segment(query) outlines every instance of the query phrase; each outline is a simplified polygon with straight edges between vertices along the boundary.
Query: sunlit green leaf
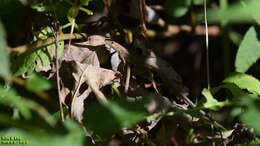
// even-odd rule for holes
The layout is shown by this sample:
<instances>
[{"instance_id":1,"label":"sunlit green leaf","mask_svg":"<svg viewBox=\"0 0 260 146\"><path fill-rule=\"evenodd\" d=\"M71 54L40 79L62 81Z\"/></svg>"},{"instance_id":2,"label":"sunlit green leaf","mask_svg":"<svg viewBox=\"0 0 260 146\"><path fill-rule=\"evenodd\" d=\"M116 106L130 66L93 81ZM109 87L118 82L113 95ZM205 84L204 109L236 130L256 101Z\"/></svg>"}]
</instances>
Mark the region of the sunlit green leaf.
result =
<instances>
[{"instance_id":1,"label":"sunlit green leaf","mask_svg":"<svg viewBox=\"0 0 260 146\"><path fill-rule=\"evenodd\" d=\"M18 57L12 64L12 69L14 73L15 76L19 76L25 73L30 74L32 73L35 68L36 64L35 65L35 61L37 58L37 54L33 52L27 52L25 53L24 53L19 56Z\"/></svg>"},{"instance_id":2,"label":"sunlit green leaf","mask_svg":"<svg viewBox=\"0 0 260 146\"><path fill-rule=\"evenodd\" d=\"M203 107L209 109L213 110L217 110L223 107L224 106L225 106L229 104L228 101L220 102L215 99L214 98L208 89L203 89L202 93L203 95L206 99L206 103L204 103Z\"/></svg>"},{"instance_id":3,"label":"sunlit green leaf","mask_svg":"<svg viewBox=\"0 0 260 146\"><path fill-rule=\"evenodd\" d=\"M252 26L247 32L244 37L243 40L240 45L237 53L235 63L235 67L237 72L241 72L243 73L247 71L260 57L260 41L257 33L255 27Z\"/></svg>"},{"instance_id":4,"label":"sunlit green leaf","mask_svg":"<svg viewBox=\"0 0 260 146\"><path fill-rule=\"evenodd\" d=\"M223 83L232 83L236 85L237 86L242 89L246 89L250 92L254 93L258 95L260 95L260 84L259 80L255 78L252 76L246 74L240 73L238 73L234 72L236 73L232 73L225 79L224 79Z\"/></svg>"},{"instance_id":5,"label":"sunlit green leaf","mask_svg":"<svg viewBox=\"0 0 260 146\"><path fill-rule=\"evenodd\" d=\"M221 85L217 87L211 89L210 91L214 94L220 90L220 89L224 88L230 90L228 91L232 91L231 92L234 97L238 97L248 94L245 92L240 88L236 85L232 83L227 83L222 85Z\"/></svg>"},{"instance_id":6,"label":"sunlit green leaf","mask_svg":"<svg viewBox=\"0 0 260 146\"><path fill-rule=\"evenodd\" d=\"M7 53L7 49L5 32L4 28L0 20L0 76L7 80L10 78L9 62Z\"/></svg>"},{"instance_id":7,"label":"sunlit green leaf","mask_svg":"<svg viewBox=\"0 0 260 146\"><path fill-rule=\"evenodd\" d=\"M165 0L164 6L167 13L172 16L177 17L181 17L185 15L188 11L191 4L191 0L167 0L166 2Z\"/></svg>"},{"instance_id":8,"label":"sunlit green leaf","mask_svg":"<svg viewBox=\"0 0 260 146\"><path fill-rule=\"evenodd\" d=\"M13 63L12 69L14 73L15 76L18 76L27 73L29 76L35 69L37 72L42 71L47 67L50 66L51 60L55 58L55 49L56 47L54 43L52 44L51 44L35 51L28 51L18 56L18 57ZM46 27L42 29L40 34L36 36L34 36L34 41L47 39L48 37L53 36L53 33L49 27ZM59 50L58 55L61 56L64 49L64 41L60 41L62 42L59 42Z\"/></svg>"}]
</instances>

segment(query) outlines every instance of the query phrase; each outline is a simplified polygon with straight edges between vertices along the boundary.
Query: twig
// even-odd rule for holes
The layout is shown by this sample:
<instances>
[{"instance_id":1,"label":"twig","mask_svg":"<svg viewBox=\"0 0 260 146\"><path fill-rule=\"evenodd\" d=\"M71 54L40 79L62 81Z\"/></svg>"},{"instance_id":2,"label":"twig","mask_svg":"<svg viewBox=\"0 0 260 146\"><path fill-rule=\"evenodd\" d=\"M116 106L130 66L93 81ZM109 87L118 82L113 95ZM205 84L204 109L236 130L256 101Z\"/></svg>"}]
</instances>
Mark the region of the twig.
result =
<instances>
[{"instance_id":1,"label":"twig","mask_svg":"<svg viewBox=\"0 0 260 146\"><path fill-rule=\"evenodd\" d=\"M47 39L43 40L39 40L31 44L28 44L20 46L10 49L9 53L16 53L20 54L25 52L30 49L30 50L34 50L39 49L45 46L49 45L53 43L55 43L55 37L50 37ZM73 33L75 34L70 35L72 34L60 34L59 37L59 41L62 41L72 39L80 39L87 38L87 34L85 33Z\"/></svg>"},{"instance_id":2,"label":"twig","mask_svg":"<svg viewBox=\"0 0 260 146\"><path fill-rule=\"evenodd\" d=\"M151 82L154 89L157 93L158 95L162 96L157 88L156 83L154 79L152 79Z\"/></svg>"},{"instance_id":3,"label":"twig","mask_svg":"<svg viewBox=\"0 0 260 146\"><path fill-rule=\"evenodd\" d=\"M210 89L210 80L209 65L209 46L208 35L208 31L207 16L207 12L206 8L207 10L206 4L206 0L202 0L204 1L204 16L205 22L206 36L206 62L207 76L207 81L208 89Z\"/></svg>"},{"instance_id":4,"label":"twig","mask_svg":"<svg viewBox=\"0 0 260 146\"><path fill-rule=\"evenodd\" d=\"M74 29L75 21L75 17L72 22L70 34L72 36ZM69 41L68 52L70 52L71 40L70 38Z\"/></svg>"},{"instance_id":5,"label":"twig","mask_svg":"<svg viewBox=\"0 0 260 146\"><path fill-rule=\"evenodd\" d=\"M62 122L64 122L64 114L63 109L61 96L60 89L60 84L59 69L59 62L58 57L59 41L59 31L56 30L54 33L55 44L56 48L55 47L56 61L56 76L58 91L59 102L60 110L60 114Z\"/></svg>"},{"instance_id":6,"label":"twig","mask_svg":"<svg viewBox=\"0 0 260 146\"><path fill-rule=\"evenodd\" d=\"M179 145L177 141L174 137L175 136L171 136L170 140L172 143L173 144L175 145L173 146L179 146Z\"/></svg>"},{"instance_id":7,"label":"twig","mask_svg":"<svg viewBox=\"0 0 260 146\"><path fill-rule=\"evenodd\" d=\"M142 31L142 35L146 38L147 38L147 33L146 35L147 29L145 24L146 20L146 11L145 0L139 0L138 6L139 8L140 19L140 23Z\"/></svg>"},{"instance_id":8,"label":"twig","mask_svg":"<svg viewBox=\"0 0 260 146\"><path fill-rule=\"evenodd\" d=\"M83 78L87 71L87 68L86 68L81 75L79 79L79 82L74 93L72 97L72 103L71 101L72 105L71 106L75 105L74 104L74 99L75 99L78 92L83 79ZM70 114L71 116L73 111L71 109L71 114ZM73 109L73 107L70 108Z\"/></svg>"},{"instance_id":9,"label":"twig","mask_svg":"<svg viewBox=\"0 0 260 146\"><path fill-rule=\"evenodd\" d=\"M131 70L130 65L127 65L127 70L126 79L124 92L127 93L129 88L130 78L131 74Z\"/></svg>"},{"instance_id":10,"label":"twig","mask_svg":"<svg viewBox=\"0 0 260 146\"><path fill-rule=\"evenodd\" d=\"M212 146L213 146L217 145L215 143L214 130L214 125L213 124L209 125L211 126L211 130L212 138Z\"/></svg>"}]
</instances>

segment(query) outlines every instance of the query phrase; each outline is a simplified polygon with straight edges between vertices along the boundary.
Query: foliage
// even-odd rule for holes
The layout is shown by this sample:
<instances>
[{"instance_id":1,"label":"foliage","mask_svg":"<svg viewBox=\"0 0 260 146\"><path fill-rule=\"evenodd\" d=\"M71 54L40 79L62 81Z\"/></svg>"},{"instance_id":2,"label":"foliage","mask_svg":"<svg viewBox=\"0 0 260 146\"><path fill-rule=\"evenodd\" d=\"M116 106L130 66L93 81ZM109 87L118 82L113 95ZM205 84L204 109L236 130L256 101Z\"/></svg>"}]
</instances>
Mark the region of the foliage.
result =
<instances>
[{"instance_id":1,"label":"foliage","mask_svg":"<svg viewBox=\"0 0 260 146\"><path fill-rule=\"evenodd\" d=\"M63 130L67 130L66 134L62 134L57 132L51 132L44 130L45 131L38 129L30 129L32 130L28 131L25 129L16 128L12 128L7 130L4 130L0 132L1 135L10 136L14 136L21 137L21 141L25 144L31 146L36 146L34 145L41 146L47 146L45 145L54 146L59 145L70 146L72 145L79 146L83 145L84 141L83 140L84 135L79 125L73 121L68 120L68 121L63 122L66 129ZM20 144L15 144L18 145Z\"/></svg>"},{"instance_id":2,"label":"foliage","mask_svg":"<svg viewBox=\"0 0 260 146\"><path fill-rule=\"evenodd\" d=\"M260 100L258 99L253 99L249 97L248 97L244 96L246 97L241 97L242 99L240 100L243 105L247 106L247 108L245 112L240 116L240 120L249 126L253 128L254 128L256 134L259 135L260 133L260 129L259 124L260 120L259 116L256 116L259 114L260 110Z\"/></svg>"},{"instance_id":3,"label":"foliage","mask_svg":"<svg viewBox=\"0 0 260 146\"><path fill-rule=\"evenodd\" d=\"M5 35L6 37L5 31L1 22L0 20L0 45L1 43L0 50L0 76L4 77L6 80L10 78L9 63L6 50L5 51L6 47L6 40Z\"/></svg>"},{"instance_id":4,"label":"foliage","mask_svg":"<svg viewBox=\"0 0 260 146\"><path fill-rule=\"evenodd\" d=\"M256 0L241 0L228 7L229 8L225 10L215 9L210 9L208 13L209 18L209 22L220 22L225 21L229 23L238 23L253 22L255 18L259 17L259 11L260 1Z\"/></svg>"},{"instance_id":5,"label":"foliage","mask_svg":"<svg viewBox=\"0 0 260 146\"><path fill-rule=\"evenodd\" d=\"M24 116L24 118L28 119L31 118L31 113L28 107L24 104L24 100L20 97L17 94L13 89L6 89L2 86L1 88L0 86L1 96L0 94L1 101L0 99L1 103L2 104L7 105L12 107L18 109L20 113Z\"/></svg>"},{"instance_id":6,"label":"foliage","mask_svg":"<svg viewBox=\"0 0 260 146\"><path fill-rule=\"evenodd\" d=\"M28 88L29 89L35 91L41 91L50 90L52 88L52 84L47 80L43 78L43 77L36 74L31 74L33 75L30 75L26 81L26 85Z\"/></svg>"},{"instance_id":7,"label":"foliage","mask_svg":"<svg viewBox=\"0 0 260 146\"><path fill-rule=\"evenodd\" d=\"M179 0L175 1L167 0L165 3L165 7L167 12L171 15L175 17L181 17L187 13L190 5L191 5L191 0Z\"/></svg>"},{"instance_id":8,"label":"foliage","mask_svg":"<svg viewBox=\"0 0 260 146\"><path fill-rule=\"evenodd\" d=\"M257 141L253 141L248 144L239 144L235 146L258 146L260 144L260 140L255 140Z\"/></svg>"},{"instance_id":9,"label":"foliage","mask_svg":"<svg viewBox=\"0 0 260 146\"><path fill-rule=\"evenodd\" d=\"M33 51L29 51L22 54L18 56L18 57L14 62L12 68L13 71L15 76L19 76L25 74L26 72L28 76L29 75L35 70L38 72L40 71L44 71L44 68L49 67L55 55L55 44L50 44L50 45L42 47L37 50ZM35 42L39 40L44 40L53 35L53 34L50 28L48 27L44 28L39 32L39 34L34 36L34 42ZM64 48L64 41L61 41L59 44L59 51L58 53L60 57L62 53Z\"/></svg>"},{"instance_id":10,"label":"foliage","mask_svg":"<svg viewBox=\"0 0 260 146\"><path fill-rule=\"evenodd\" d=\"M110 135L123 128L130 128L132 127L134 123L144 120L147 114L148 114L144 106L147 101L139 101L132 103L123 100L121 100L116 101L109 101L108 103L102 104L98 104L92 105L87 108L85 113L86 115L86 121L83 123L90 128L89 129L101 136L106 136ZM104 121L106 121L105 125ZM100 115L98 116L95 115Z\"/></svg>"},{"instance_id":11,"label":"foliage","mask_svg":"<svg viewBox=\"0 0 260 146\"><path fill-rule=\"evenodd\" d=\"M259 80L258 80L255 78L249 75L241 73L232 73L231 75L226 78L225 78L223 82L226 83L232 83L236 85L240 88L242 89L246 89L250 92L255 94L260 95L260 84Z\"/></svg>"},{"instance_id":12,"label":"foliage","mask_svg":"<svg viewBox=\"0 0 260 146\"><path fill-rule=\"evenodd\" d=\"M213 97L209 91L210 90L204 89L202 92L202 93L206 99L206 103L203 104L204 108L214 110L218 110L222 107L227 105L228 103L228 101L220 102L213 98Z\"/></svg>"},{"instance_id":13,"label":"foliage","mask_svg":"<svg viewBox=\"0 0 260 146\"><path fill-rule=\"evenodd\" d=\"M108 142L114 138L127 137L127 141L139 141L139 144L146 144L155 145L156 141L163 140L164 145L171 145L176 143L176 133L180 138L186 131L191 143L197 141L195 131L195 125L215 125L218 131L232 127L235 122L243 123L248 127L254 129L253 135L260 136L259 116L260 110L260 97L259 66L260 48L258 26L251 23L259 23L260 5L260 0L240 0L230 4L227 0L219 1L220 8L209 8L208 13L208 19L211 24L221 23L220 29L228 36L224 36L222 42L233 42L234 46L238 45L235 55L234 66L235 70L225 77L220 78L224 81L209 89L203 89L200 96L204 96L196 104L196 108L188 108L180 99L171 97L175 91L183 92L185 88L177 73L167 79L176 79L176 83L163 85L166 81L158 77L166 74L157 71L153 66L166 67L166 72L175 74L174 70L169 70L169 65L160 58L155 61L155 65L139 66L149 61L147 51L141 47L134 48L139 42L140 37L132 44L122 41L130 39L123 32L127 29L132 38L139 35L140 31L133 30L122 28L135 23L135 18L141 19L139 14L128 20L126 25L121 25L114 12L115 7L113 2L108 14L110 26L100 30L100 33L109 28L109 37L121 42L107 49L108 38L102 38L104 43L98 46L98 37L78 44L86 47L78 50L69 46L65 52L65 45L68 41L59 41L58 59L55 56L56 42L52 41L49 45L38 46L32 49L33 44L52 38L57 31L61 35L68 32L67 27L71 25L70 37L73 36L73 27L81 33L80 19L85 19L107 8L101 0L33 0L27 3L19 0L0 0L0 18L4 21L0 21L0 120L0 136L16 136L22 138L21 142L31 145L48 145L52 146L61 145L67 146L72 145L80 146L95 142L102 145L104 141ZM157 2L164 8L160 15L172 23L176 23L180 32L187 29L184 20L189 19L191 31L189 35L197 31L196 27L203 19L203 0L168 0ZM23 8L23 13L32 12L38 14L39 20L48 14L47 22L42 23L32 19L29 25L30 29L29 35L22 32L16 32L15 25L6 19L10 16L15 20L15 11ZM231 112L227 115L233 120L222 125L202 114L204 110L217 113L226 108ZM118 78L123 78L128 71L134 74L130 75L134 88L124 90L116 84L126 86L127 81L119 82ZM230 26L234 23L251 25L242 39L242 31L232 30ZM95 29L106 25L106 18L85 25L94 29L89 31L97 33ZM102 63L112 61L113 55L117 55L119 62L117 71L106 69L112 66ZM128 58L122 55L118 48L129 51L125 48L131 48L129 55L138 52L144 56L138 58L134 55ZM27 51L21 54L11 54L16 46L26 43ZM144 86L146 88L153 87L151 98L147 91L139 91L140 96L130 92ZM60 100L65 117L65 121L61 122L61 112L57 107L58 95L63 96ZM171 123L164 122L178 119L183 114L186 121ZM57 84L62 86L58 94L56 85L52 83L60 78L63 82ZM64 65L59 68L53 63L57 60L70 67L63 69ZM58 78L46 79L53 76L58 70L63 73ZM107 95L113 97L108 100L102 100L98 103L93 97L105 99ZM208 6L217 5L216 1L208 0ZM154 26L147 25L148 35ZM257 145L260 141L251 141L249 145ZM149 49L148 54L152 54L153 59L157 56ZM69 109L71 103L76 105L74 110ZM173 85L176 89L167 88L163 86ZM197 117L197 121L193 119L189 122L189 117ZM214 137L209 139L214 139L220 134L216 131ZM146 26L141 26L142 31L146 32ZM53 26L57 24L62 25L58 29ZM155 32L158 36L167 33ZM160 96L162 92L170 97ZM93 70L84 74L92 66ZM78 117L72 114L79 111ZM157 91L156 82L161 90ZM232 54L228 54L229 60L232 58ZM83 120L76 119L83 115ZM122 16L131 16L133 13ZM135 67L138 62L137 72ZM238 143L243 146L243 141ZM142 33L142 37L148 37ZM72 38L68 38L70 44ZM1 142L5 142L2 137Z\"/></svg>"},{"instance_id":14,"label":"foliage","mask_svg":"<svg viewBox=\"0 0 260 146\"><path fill-rule=\"evenodd\" d=\"M251 66L259 59L260 55L260 44L258 36L259 35L256 30L255 27L252 26L247 32L244 37L244 38L239 47L238 50L235 62L236 71L239 72L245 73L249 68Z\"/></svg>"}]
</instances>

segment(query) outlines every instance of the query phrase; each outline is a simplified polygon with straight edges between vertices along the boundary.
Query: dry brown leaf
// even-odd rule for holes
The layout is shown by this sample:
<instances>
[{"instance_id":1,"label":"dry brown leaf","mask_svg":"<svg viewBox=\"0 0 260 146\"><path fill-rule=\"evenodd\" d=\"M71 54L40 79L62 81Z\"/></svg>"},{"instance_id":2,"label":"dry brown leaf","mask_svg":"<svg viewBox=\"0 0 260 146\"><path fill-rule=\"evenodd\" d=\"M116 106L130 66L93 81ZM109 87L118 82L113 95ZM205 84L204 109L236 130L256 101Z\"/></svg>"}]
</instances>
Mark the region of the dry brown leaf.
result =
<instances>
[{"instance_id":1,"label":"dry brown leaf","mask_svg":"<svg viewBox=\"0 0 260 146\"><path fill-rule=\"evenodd\" d=\"M84 92L73 100L71 107L71 116L81 123L83 119L84 105L84 100L88 97L91 92L91 90L89 87L86 91L85 89L85 92Z\"/></svg>"},{"instance_id":2,"label":"dry brown leaf","mask_svg":"<svg viewBox=\"0 0 260 146\"><path fill-rule=\"evenodd\" d=\"M110 70L91 65L87 64L82 64L78 62L75 62L74 68L75 66L76 72L72 74L75 80L75 87L73 93L72 101L71 106L71 115L76 118L80 123L83 119L82 115L84 110L84 101L92 91L93 91L97 98L100 102L104 102L107 100L106 99L102 92L99 90L100 88L113 83L114 82L119 82L120 73ZM87 90L85 90L82 95L78 93L79 89L85 82L88 86Z\"/></svg>"},{"instance_id":3,"label":"dry brown leaf","mask_svg":"<svg viewBox=\"0 0 260 146\"><path fill-rule=\"evenodd\" d=\"M83 62L87 64L92 64L96 66L99 66L100 64L96 53L94 52L96 51L91 51L91 50L83 46L82 47L74 45L73 43L70 47L70 51L68 48L68 45L66 45L64 51L63 55L61 59L63 61L68 61Z\"/></svg>"},{"instance_id":4,"label":"dry brown leaf","mask_svg":"<svg viewBox=\"0 0 260 146\"><path fill-rule=\"evenodd\" d=\"M112 81L119 77L117 72L110 70L100 68L100 63L104 63L109 59L110 55L110 51L106 48L105 43L105 37L97 35L92 35L94 36L89 36L88 41L84 42L71 44L70 49L68 49L68 45L65 46L64 52L61 58L62 64L61 71L61 75L62 81L64 85L61 92L63 96L63 104L67 105L70 105L71 111L71 115L76 119L81 122L83 117L82 116L84 109L84 101L89 95L93 91L97 97L101 100L105 100L105 96L103 94L99 89L104 86L112 83ZM88 86L80 94L79 91L80 87L86 85ZM71 95L71 99L64 99L70 95ZM71 101L67 104L64 101ZM70 94L69 92L65 89L70 89Z\"/></svg>"}]
</instances>

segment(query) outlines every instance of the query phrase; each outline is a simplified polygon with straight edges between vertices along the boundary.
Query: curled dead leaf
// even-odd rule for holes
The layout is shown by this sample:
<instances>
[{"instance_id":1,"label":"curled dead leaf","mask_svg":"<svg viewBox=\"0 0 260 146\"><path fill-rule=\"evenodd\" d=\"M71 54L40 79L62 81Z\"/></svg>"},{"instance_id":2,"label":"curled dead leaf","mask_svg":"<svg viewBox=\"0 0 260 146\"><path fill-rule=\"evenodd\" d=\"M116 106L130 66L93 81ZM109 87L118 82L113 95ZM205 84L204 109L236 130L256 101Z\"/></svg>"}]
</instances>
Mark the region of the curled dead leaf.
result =
<instances>
[{"instance_id":1,"label":"curled dead leaf","mask_svg":"<svg viewBox=\"0 0 260 146\"><path fill-rule=\"evenodd\" d=\"M113 83L114 82L119 82L120 80L120 74L119 72L115 72L111 70L106 69L91 65L87 64L82 64L78 62L74 62L75 64L74 66L76 70L77 71L73 73L73 76L75 80L75 86L72 98L71 109L71 115L76 118L80 123L83 119L82 115L84 111L84 101L92 91L93 91L97 98L100 102L106 102L106 98L103 93L99 90L100 88ZM83 84L84 83L88 84L88 88L81 94L78 93L80 88Z\"/></svg>"}]
</instances>

